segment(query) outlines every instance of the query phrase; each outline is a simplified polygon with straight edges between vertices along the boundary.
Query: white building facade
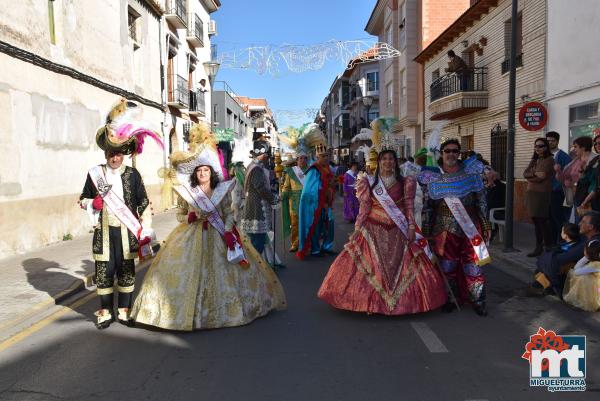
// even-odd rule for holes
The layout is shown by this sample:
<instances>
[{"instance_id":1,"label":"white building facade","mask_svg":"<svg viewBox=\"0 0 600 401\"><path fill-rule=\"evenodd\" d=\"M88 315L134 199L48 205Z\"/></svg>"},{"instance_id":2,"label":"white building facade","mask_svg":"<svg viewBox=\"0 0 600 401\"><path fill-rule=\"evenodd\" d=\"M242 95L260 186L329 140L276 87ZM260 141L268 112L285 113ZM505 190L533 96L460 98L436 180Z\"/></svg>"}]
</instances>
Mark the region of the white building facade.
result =
<instances>
[{"instance_id":1,"label":"white building facade","mask_svg":"<svg viewBox=\"0 0 600 401\"><path fill-rule=\"evenodd\" d=\"M547 0L548 16L546 83L546 101L548 112L548 121L547 130L558 131L561 135L560 147L567 151L575 138L584 135L594 136L600 133L600 75L597 70L600 63L600 53L598 49L598 37L600 37L600 2L593 0L579 0L575 2L567 2L559 0Z\"/></svg>"},{"instance_id":2,"label":"white building facade","mask_svg":"<svg viewBox=\"0 0 600 401\"><path fill-rule=\"evenodd\" d=\"M205 76L202 62L210 60L210 46L208 33L209 13L221 6L218 0L189 0L183 2L204 24L203 47L196 36L188 37L188 30L178 29L174 35L166 16L174 3L166 0L101 0L95 1L51 0L29 2L17 2L0 12L0 100L0 143L4 155L0 169L0 258L27 251L88 232L92 224L77 204L89 167L104 162L104 156L95 143L95 134L111 107L121 96L137 102L142 106L144 120L152 124L165 140L165 151L148 141L141 156L134 160L126 157L126 164L135 164L142 175L151 201L158 206L161 183L156 171L167 164L173 138L178 150L184 148L183 129L175 130L176 135L170 138L170 129L183 126L179 118L190 121L210 118L210 114L181 108L167 114L169 95L167 67L170 38L176 35L183 60L193 60L200 71L192 75L194 82L188 89L196 90L198 80ZM178 71L185 71L185 62L177 62Z\"/></svg>"}]
</instances>

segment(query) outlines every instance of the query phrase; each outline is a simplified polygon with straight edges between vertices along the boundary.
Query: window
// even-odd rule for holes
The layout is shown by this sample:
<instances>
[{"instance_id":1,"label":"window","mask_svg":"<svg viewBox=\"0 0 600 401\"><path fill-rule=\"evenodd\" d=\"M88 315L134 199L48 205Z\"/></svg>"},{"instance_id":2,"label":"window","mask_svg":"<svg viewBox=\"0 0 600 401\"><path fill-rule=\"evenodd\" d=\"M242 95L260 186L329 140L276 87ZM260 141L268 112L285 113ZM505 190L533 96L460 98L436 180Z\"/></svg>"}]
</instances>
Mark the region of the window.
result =
<instances>
[{"instance_id":1,"label":"window","mask_svg":"<svg viewBox=\"0 0 600 401\"><path fill-rule=\"evenodd\" d=\"M399 22L400 20L399 29L399 47L398 45L399 50L405 49L406 45L406 22L405 18L406 14L406 0L399 8Z\"/></svg>"},{"instance_id":2,"label":"window","mask_svg":"<svg viewBox=\"0 0 600 401\"><path fill-rule=\"evenodd\" d=\"M391 25L387 27L386 32L386 42L391 46L393 46L393 30Z\"/></svg>"},{"instance_id":3,"label":"window","mask_svg":"<svg viewBox=\"0 0 600 401\"><path fill-rule=\"evenodd\" d=\"M596 134L600 134L600 100L576 106L571 106L569 110L569 144L578 137L583 136L593 136Z\"/></svg>"},{"instance_id":4,"label":"window","mask_svg":"<svg viewBox=\"0 0 600 401\"><path fill-rule=\"evenodd\" d=\"M191 123L184 123L183 126L183 139L186 144L187 144L190 142L189 137L189 133L191 125Z\"/></svg>"},{"instance_id":5,"label":"window","mask_svg":"<svg viewBox=\"0 0 600 401\"><path fill-rule=\"evenodd\" d=\"M132 41L134 45L134 49L139 48L138 21L140 14L135 11L132 7L128 7L128 26L129 36Z\"/></svg>"},{"instance_id":6,"label":"window","mask_svg":"<svg viewBox=\"0 0 600 401\"><path fill-rule=\"evenodd\" d=\"M431 78L432 83L439 79L440 75L440 71L441 70L437 69L433 71L432 72L432 80Z\"/></svg>"},{"instance_id":7,"label":"window","mask_svg":"<svg viewBox=\"0 0 600 401\"><path fill-rule=\"evenodd\" d=\"M373 111L369 110L368 117L368 124L370 124L370 122L378 118L379 116L379 111L377 110Z\"/></svg>"},{"instance_id":8,"label":"window","mask_svg":"<svg viewBox=\"0 0 600 401\"><path fill-rule=\"evenodd\" d=\"M412 146L412 138L406 138L405 143L405 153L406 157L410 157L413 155Z\"/></svg>"},{"instance_id":9,"label":"window","mask_svg":"<svg viewBox=\"0 0 600 401\"><path fill-rule=\"evenodd\" d=\"M391 82L386 85L387 103L387 105L388 107L392 105L393 103L393 83Z\"/></svg>"},{"instance_id":10,"label":"window","mask_svg":"<svg viewBox=\"0 0 600 401\"><path fill-rule=\"evenodd\" d=\"M509 70L510 66L511 36L511 19L504 22L504 35L505 59L502 63L502 73L505 73ZM523 47L522 22L522 13L519 13L517 17L516 28L516 66L519 67L523 65L522 52Z\"/></svg>"},{"instance_id":11,"label":"window","mask_svg":"<svg viewBox=\"0 0 600 401\"><path fill-rule=\"evenodd\" d=\"M378 78L378 72L370 72L366 74L367 82L367 92L371 92L378 91L379 87Z\"/></svg>"},{"instance_id":12,"label":"window","mask_svg":"<svg viewBox=\"0 0 600 401\"><path fill-rule=\"evenodd\" d=\"M499 124L491 130L491 158L490 162L492 167L500 174L502 180L506 180L506 165L507 143L507 130L502 128Z\"/></svg>"},{"instance_id":13,"label":"window","mask_svg":"<svg viewBox=\"0 0 600 401\"><path fill-rule=\"evenodd\" d=\"M461 148L463 152L474 150L474 135L470 134L472 135L465 135L460 138Z\"/></svg>"}]
</instances>

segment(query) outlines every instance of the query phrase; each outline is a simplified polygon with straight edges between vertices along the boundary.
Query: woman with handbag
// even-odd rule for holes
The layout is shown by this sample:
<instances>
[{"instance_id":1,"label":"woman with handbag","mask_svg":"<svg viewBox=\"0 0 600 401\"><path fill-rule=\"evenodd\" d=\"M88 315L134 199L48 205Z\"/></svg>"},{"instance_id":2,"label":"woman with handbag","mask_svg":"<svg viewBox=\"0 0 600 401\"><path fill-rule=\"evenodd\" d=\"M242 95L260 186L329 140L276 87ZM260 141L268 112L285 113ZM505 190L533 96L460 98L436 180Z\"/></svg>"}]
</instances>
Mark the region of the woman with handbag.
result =
<instances>
[{"instance_id":1,"label":"woman with handbag","mask_svg":"<svg viewBox=\"0 0 600 401\"><path fill-rule=\"evenodd\" d=\"M548 139L539 137L534 141L534 153L530 162L523 175L528 182L525 198L526 207L535 227L536 247L531 253L527 254L528 257L538 257L543 251L544 246L548 248L552 246L552 235L550 229L549 223L552 181L554 169L554 159L549 149Z\"/></svg>"},{"instance_id":2,"label":"woman with handbag","mask_svg":"<svg viewBox=\"0 0 600 401\"><path fill-rule=\"evenodd\" d=\"M276 275L251 244L249 239L239 234L235 227L231 205L231 192L234 180L223 182L215 143L205 143L200 145L194 153L176 152L171 155L171 162L176 169L178 201L177 219L181 224L172 231L150 266L134 305L131 316L136 322L171 330L209 329L245 325L273 310L284 310L286 306L284 291Z\"/></svg>"}]
</instances>

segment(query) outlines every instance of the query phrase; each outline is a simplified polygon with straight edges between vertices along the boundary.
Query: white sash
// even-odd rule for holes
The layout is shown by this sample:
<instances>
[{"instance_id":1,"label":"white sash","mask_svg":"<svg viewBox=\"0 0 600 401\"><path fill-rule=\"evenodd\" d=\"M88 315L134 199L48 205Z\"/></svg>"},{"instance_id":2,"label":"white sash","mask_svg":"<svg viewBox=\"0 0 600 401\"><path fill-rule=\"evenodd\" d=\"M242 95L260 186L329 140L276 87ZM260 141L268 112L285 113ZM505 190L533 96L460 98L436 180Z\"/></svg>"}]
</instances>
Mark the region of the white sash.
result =
<instances>
[{"instance_id":1,"label":"white sash","mask_svg":"<svg viewBox=\"0 0 600 401\"><path fill-rule=\"evenodd\" d=\"M143 228L139 221L132 212L126 205L123 200L118 197L111 188L106 179L102 166L96 166L89 170L89 174L94 184L103 200L112 213L116 216L139 241L142 233ZM149 243L140 247L140 255L141 257L154 254Z\"/></svg>"},{"instance_id":2,"label":"white sash","mask_svg":"<svg viewBox=\"0 0 600 401\"><path fill-rule=\"evenodd\" d=\"M178 193L191 205L209 214L207 219L212 226L222 235L226 232L225 225L215 206L205 193L197 186L196 187L192 187L187 183L175 187Z\"/></svg>"},{"instance_id":3,"label":"white sash","mask_svg":"<svg viewBox=\"0 0 600 401\"><path fill-rule=\"evenodd\" d=\"M209 222L219 233L223 237L226 231L226 227L215 205L203 191L198 186L192 187L187 183L175 187L178 193L191 205L209 214L207 218ZM236 237L236 242L233 250L228 249L227 254L228 261L232 263L239 263L247 259L246 258L243 249L237 238ZM227 182L219 184L226 186L225 193L227 193L229 187L236 181L231 180Z\"/></svg>"},{"instance_id":4,"label":"white sash","mask_svg":"<svg viewBox=\"0 0 600 401\"><path fill-rule=\"evenodd\" d=\"M304 185L305 179L305 175L301 168L297 166L293 166L292 168L296 176L302 185L303 187Z\"/></svg>"},{"instance_id":5,"label":"white sash","mask_svg":"<svg viewBox=\"0 0 600 401\"><path fill-rule=\"evenodd\" d=\"M373 189L373 193L388 215L395 223L406 238L408 238L409 223L406 217L391 197L387 191L387 190L380 179L378 183ZM415 234L415 244L420 247L431 261L433 261L434 256L426 240L422 235L422 234L416 231ZM370 176L367 176L370 186L372 186L375 178Z\"/></svg>"},{"instance_id":6,"label":"white sash","mask_svg":"<svg viewBox=\"0 0 600 401\"><path fill-rule=\"evenodd\" d=\"M444 199L456 221L457 221L463 231L470 241L477 256L477 264L481 266L491 262L490 254L484 241L470 217L461 201L456 197L445 197Z\"/></svg>"}]
</instances>

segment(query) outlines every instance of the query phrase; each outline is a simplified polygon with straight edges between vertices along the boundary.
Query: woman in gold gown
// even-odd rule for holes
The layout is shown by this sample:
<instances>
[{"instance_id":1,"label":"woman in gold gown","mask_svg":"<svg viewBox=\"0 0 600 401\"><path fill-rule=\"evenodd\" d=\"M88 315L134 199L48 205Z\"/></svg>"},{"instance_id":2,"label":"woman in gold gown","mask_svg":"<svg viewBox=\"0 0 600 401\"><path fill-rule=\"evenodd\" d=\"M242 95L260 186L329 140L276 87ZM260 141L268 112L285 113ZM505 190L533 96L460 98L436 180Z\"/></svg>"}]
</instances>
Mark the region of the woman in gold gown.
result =
<instances>
[{"instance_id":1,"label":"woman in gold gown","mask_svg":"<svg viewBox=\"0 0 600 401\"><path fill-rule=\"evenodd\" d=\"M179 182L189 180L188 188L199 187L216 208L224 224L225 232L223 236L209 221L207 213L193 199L185 195L185 185L175 187L179 193L177 219L181 224L172 231L156 256L146 275L132 311L132 317L136 322L171 330L209 329L245 325L273 310L283 310L286 306L285 294L278 278L252 246L249 240L237 233L231 208L231 197L232 181L218 182L221 177L220 163L211 146L203 146L196 154L173 155L171 161L176 169ZM233 241L240 243L246 259L240 264L229 263L226 252L233 247Z\"/></svg>"}]
</instances>

